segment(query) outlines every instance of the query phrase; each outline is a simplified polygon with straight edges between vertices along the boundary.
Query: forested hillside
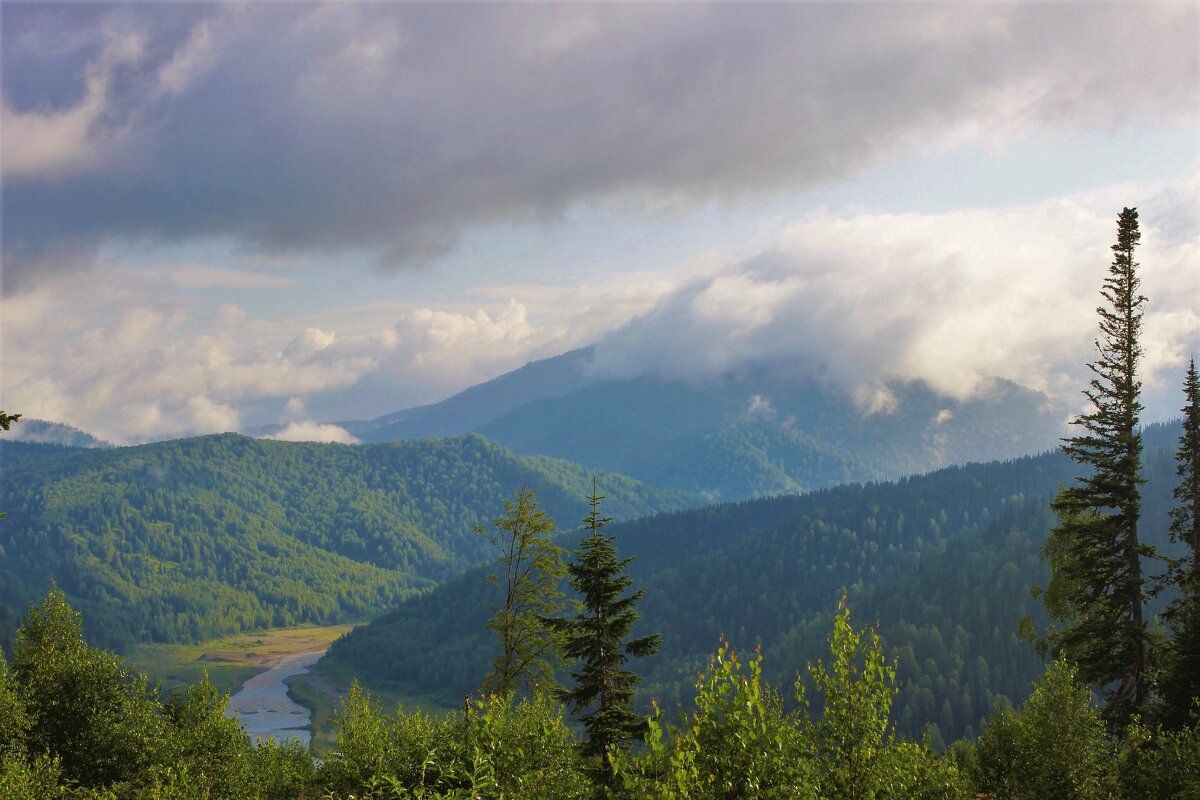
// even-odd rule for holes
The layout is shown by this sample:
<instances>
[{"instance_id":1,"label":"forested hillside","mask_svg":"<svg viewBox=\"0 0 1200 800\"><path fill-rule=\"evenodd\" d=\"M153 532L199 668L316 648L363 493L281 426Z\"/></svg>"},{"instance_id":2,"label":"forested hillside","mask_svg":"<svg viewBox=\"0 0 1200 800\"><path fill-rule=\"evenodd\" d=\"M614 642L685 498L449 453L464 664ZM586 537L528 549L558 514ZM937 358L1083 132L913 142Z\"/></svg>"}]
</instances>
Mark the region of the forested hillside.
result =
<instances>
[{"instance_id":1,"label":"forested hillside","mask_svg":"<svg viewBox=\"0 0 1200 800\"><path fill-rule=\"evenodd\" d=\"M476 429L517 452L550 455L634 476L653 484L706 493L717 499L735 499L913 474L959 463L1014 457L1053 447L1062 422L1043 396L1000 380L985 397L965 402L941 396L920 382L889 385L881 413L873 413L811 378L794 376L762 365L699 384L653 378L601 382L565 395L527 404Z\"/></svg>"},{"instance_id":2,"label":"forested hillside","mask_svg":"<svg viewBox=\"0 0 1200 800\"><path fill-rule=\"evenodd\" d=\"M43 420L22 418L19 425L14 426L6 435L8 440L50 444L56 444L69 447L92 448L107 448L113 445L71 425Z\"/></svg>"},{"instance_id":3,"label":"forested hillside","mask_svg":"<svg viewBox=\"0 0 1200 800\"><path fill-rule=\"evenodd\" d=\"M503 500L526 485L569 527L584 517L590 476L579 466L549 459L520 457L478 436L362 446L264 441L228 434L99 451L11 442L0 444L4 475L0 504L9 514L0 527L0 606L10 607L0 620L10 633L18 612L56 583L87 616L89 640L116 648L131 642L196 640L259 627L362 619L487 557L488 545L472 528L501 514ZM625 519L690 503L683 493L658 490L617 475L601 478L611 487L612 513Z\"/></svg>"},{"instance_id":4,"label":"forested hillside","mask_svg":"<svg viewBox=\"0 0 1200 800\"><path fill-rule=\"evenodd\" d=\"M1053 521L1046 505L1060 483L1070 482L1078 467L1056 453L1010 461L955 467L891 483L846 486L807 495L766 499L656 516L613 527L621 554L636 557L628 572L645 591L640 630L663 632L661 652L643 663L642 702L655 696L665 708L690 697L691 684L722 634L740 649L762 644L768 678L777 686L789 686L798 667L821 651L843 586L861 619L876 621L890 651L900 657L900 693L894 710L900 730L916 735L933 722L932 734L947 741L979 732L979 724L1000 696L1019 702L1044 667L1016 631L1023 615L1041 616L1041 606L1029 596L1029 586L1044 582L1045 570L1037 555ZM495 643L486 626L490 596L479 569L456 579L427 595L408 600L390 614L336 642L329 656L370 681L390 682L412 691L441 694L449 704L478 686ZM1167 516L1174 479L1172 453L1179 434L1178 425L1152 425L1146 432L1145 540L1167 551Z\"/></svg>"}]
</instances>

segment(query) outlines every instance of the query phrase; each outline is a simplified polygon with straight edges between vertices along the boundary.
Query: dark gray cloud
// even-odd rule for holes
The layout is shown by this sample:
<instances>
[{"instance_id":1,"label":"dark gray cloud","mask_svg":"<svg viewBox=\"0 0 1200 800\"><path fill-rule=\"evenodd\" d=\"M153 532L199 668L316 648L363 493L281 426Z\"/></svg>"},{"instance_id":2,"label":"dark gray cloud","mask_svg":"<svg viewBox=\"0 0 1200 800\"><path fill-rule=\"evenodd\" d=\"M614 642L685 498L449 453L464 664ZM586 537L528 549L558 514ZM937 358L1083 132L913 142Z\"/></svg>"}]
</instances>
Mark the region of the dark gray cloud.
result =
<instances>
[{"instance_id":1,"label":"dark gray cloud","mask_svg":"<svg viewBox=\"0 0 1200 800\"><path fill-rule=\"evenodd\" d=\"M221 236L264 250L365 250L389 268L428 260L452 249L463 229L496 221L552 219L574 204L616 200L653 206L735 200L750 193L820 184L933 139L1005 135L1039 126L1074 127L1197 115L1196 5L1044 4L602 4L372 4L203 6L158 3L120 7L4 5L4 250L6 290L19 289L42 271L87 263L88 250L106 241L145 237L152 241Z\"/></svg>"}]
</instances>

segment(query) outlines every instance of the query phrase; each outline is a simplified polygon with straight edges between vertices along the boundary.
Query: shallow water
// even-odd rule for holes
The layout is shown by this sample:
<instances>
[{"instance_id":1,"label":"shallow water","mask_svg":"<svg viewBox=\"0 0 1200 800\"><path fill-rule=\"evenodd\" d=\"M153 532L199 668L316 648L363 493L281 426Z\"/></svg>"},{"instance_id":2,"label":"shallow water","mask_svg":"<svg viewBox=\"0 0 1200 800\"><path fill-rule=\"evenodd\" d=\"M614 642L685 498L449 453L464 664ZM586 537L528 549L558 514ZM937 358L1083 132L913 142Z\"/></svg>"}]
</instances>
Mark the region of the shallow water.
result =
<instances>
[{"instance_id":1,"label":"shallow water","mask_svg":"<svg viewBox=\"0 0 1200 800\"><path fill-rule=\"evenodd\" d=\"M289 656L272 668L249 679L230 700L226 712L227 716L237 716L254 741L274 738L280 742L293 738L308 746L312 735L307 728L311 721L310 711L287 697L286 679L304 673L325 654L323 650Z\"/></svg>"}]
</instances>

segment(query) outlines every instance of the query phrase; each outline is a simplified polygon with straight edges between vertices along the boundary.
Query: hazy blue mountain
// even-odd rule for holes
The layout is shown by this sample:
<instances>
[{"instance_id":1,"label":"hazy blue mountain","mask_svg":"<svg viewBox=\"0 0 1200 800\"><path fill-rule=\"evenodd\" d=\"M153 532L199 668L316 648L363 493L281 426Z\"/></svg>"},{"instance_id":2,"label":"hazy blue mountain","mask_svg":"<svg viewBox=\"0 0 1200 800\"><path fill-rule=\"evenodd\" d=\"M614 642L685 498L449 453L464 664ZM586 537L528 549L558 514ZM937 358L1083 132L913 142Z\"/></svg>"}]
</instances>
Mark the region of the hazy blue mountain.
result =
<instances>
[{"instance_id":1,"label":"hazy blue mountain","mask_svg":"<svg viewBox=\"0 0 1200 800\"><path fill-rule=\"evenodd\" d=\"M572 351L550 358L531 362L518 369L467 389L440 402L399 411L367 421L353 421L336 423L364 441L376 441L457 435L475 430L484 423L533 401L566 394L588 384L586 369L593 351L590 347Z\"/></svg>"},{"instance_id":2,"label":"hazy blue mountain","mask_svg":"<svg viewBox=\"0 0 1200 800\"><path fill-rule=\"evenodd\" d=\"M541 457L521 457L479 436L355 446L265 441L228 434L100 450L11 442L0 442L0 508L9 514L0 524L0 604L20 610L56 583L87 616L92 640L114 647L138 640L194 640L264 626L362 619L490 557L490 546L472 528L502 515L504 502L525 485L534 490L547 511L568 529L585 517L592 474L576 465ZM601 474L615 516L627 519L663 509L694 505L696 498L677 491L659 490L621 476Z\"/></svg>"},{"instance_id":3,"label":"hazy blue mountain","mask_svg":"<svg viewBox=\"0 0 1200 800\"><path fill-rule=\"evenodd\" d=\"M610 527L621 555L636 557L628 572L645 592L639 631L664 633L660 654L639 663L644 706L654 696L666 710L691 698L691 682L723 635L739 648L763 647L765 673L786 692L805 662L823 655L837 596L846 590L858 624L878 623L887 645L900 660L901 692L894 711L903 731L918 734L931 722L945 740L978 732L980 721L1000 697L1019 702L1043 667L1028 644L1017 637L1018 621L1026 614L1042 620L1041 605L1030 597L1029 586L1044 582L1046 573L1037 553L1055 520L1046 507L1060 483L1072 481L1079 468L1060 453L951 468L892 482L842 486L809 494L721 504L702 509L662 514ZM387 684L452 703L477 687L495 650L494 634L485 627L494 588L484 584L482 567L404 603L395 610L337 642L330 655L371 684ZM1150 426L1145 435L1144 537L1166 551L1174 452L1181 427L1175 424Z\"/></svg>"},{"instance_id":4,"label":"hazy blue mountain","mask_svg":"<svg viewBox=\"0 0 1200 800\"><path fill-rule=\"evenodd\" d=\"M32 418L22 417L20 421L12 426L11 430L5 433L5 438L10 440L61 445L69 447L92 448L111 448L112 444L71 425Z\"/></svg>"},{"instance_id":5,"label":"hazy blue mountain","mask_svg":"<svg viewBox=\"0 0 1200 800\"><path fill-rule=\"evenodd\" d=\"M1061 417L1044 396L1001 380L979 399L961 401L941 396L919 383L892 385L894 407L871 415L812 380L788 377L759 367L705 383L691 384L648 378L597 383L563 396L534 401L478 427L478 431L518 452L550 455L634 476L648 482L731 499L915 474L952 464L1012 457L1051 449L1061 434Z\"/></svg>"},{"instance_id":6,"label":"hazy blue mountain","mask_svg":"<svg viewBox=\"0 0 1200 800\"><path fill-rule=\"evenodd\" d=\"M891 478L964 462L1005 458L1048 450L1063 433L1063 414L1045 396L999 379L979 398L963 401L941 396L920 382L888 386L893 403L867 414L849 399L812 378L791 375L778 366L756 365L702 382L672 381L654 377L603 381L589 371L590 348L533 363L443 401L364 422L338 423L367 442L477 431L521 454L547 455L632 476L653 484L700 493L711 499L732 499L827 487L847 482Z\"/></svg>"}]
</instances>

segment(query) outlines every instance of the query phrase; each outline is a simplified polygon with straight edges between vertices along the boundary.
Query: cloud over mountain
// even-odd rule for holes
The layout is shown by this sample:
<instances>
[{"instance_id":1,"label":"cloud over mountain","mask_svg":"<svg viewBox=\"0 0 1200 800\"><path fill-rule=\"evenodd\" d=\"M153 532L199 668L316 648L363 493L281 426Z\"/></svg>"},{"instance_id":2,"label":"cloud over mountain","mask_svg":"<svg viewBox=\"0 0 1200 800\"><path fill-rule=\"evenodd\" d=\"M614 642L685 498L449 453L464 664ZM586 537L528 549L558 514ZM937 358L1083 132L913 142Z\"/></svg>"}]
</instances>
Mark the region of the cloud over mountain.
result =
<instances>
[{"instance_id":1,"label":"cloud over mountain","mask_svg":"<svg viewBox=\"0 0 1200 800\"><path fill-rule=\"evenodd\" d=\"M1151 419L1175 414L1180 370L1188 354L1200 352L1200 229L1190 211L1200 205L1200 174L1170 185L1139 189L1127 186L1021 206L921 214L805 215L783 226L762 251L749 258L709 259L676 273L614 276L581 289L512 286L494 289L497 301L476 305L403 305L377 314L365 333L352 332L366 312L356 307L327 313L318 324L302 319L256 319L231 303L205 314L183 295L158 273L119 272L84 295L67 291L64 275L4 304L4 406L76 425L113 441L123 442L260 425L368 417L440 398L529 361L598 341L593 368L598 377L660 376L697 382L762 361L800 374L813 374L868 413L888 410L887 381L920 379L950 396L967 397L998 376L1045 392L1070 407L1078 403L1095 332L1098 290L1111 256L1115 212L1125 202L1139 205L1144 233L1139 257L1148 306L1145 319L1143 374ZM749 416L773 413L767 397L746 407ZM296 432L331 437L336 431L313 429Z\"/></svg>"},{"instance_id":2,"label":"cloud over mountain","mask_svg":"<svg viewBox=\"0 0 1200 800\"><path fill-rule=\"evenodd\" d=\"M748 260L730 263L686 282L649 312L600 341L593 366L599 374L620 377L654 374L685 380L703 380L750 363L771 362L797 372L814 374L867 410L886 409L888 380L922 380L946 395L967 398L998 376L1045 392L1073 406L1086 380L1084 363L1094 358L1095 310L1122 199L1136 202L1127 186L1090 194L1015 207L918 214L815 215L786 227L767 250ZM1142 290L1150 299L1145 318L1142 371L1148 394L1174 393L1185 359L1200 348L1200 231L1180 221L1200 205L1200 175L1142 197Z\"/></svg>"}]
</instances>

